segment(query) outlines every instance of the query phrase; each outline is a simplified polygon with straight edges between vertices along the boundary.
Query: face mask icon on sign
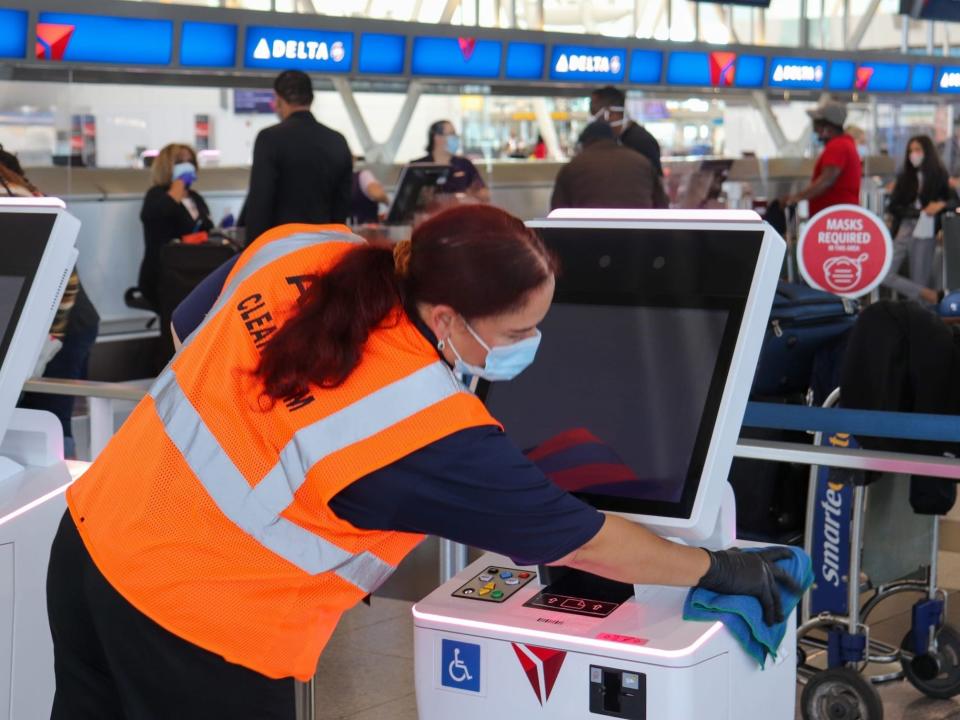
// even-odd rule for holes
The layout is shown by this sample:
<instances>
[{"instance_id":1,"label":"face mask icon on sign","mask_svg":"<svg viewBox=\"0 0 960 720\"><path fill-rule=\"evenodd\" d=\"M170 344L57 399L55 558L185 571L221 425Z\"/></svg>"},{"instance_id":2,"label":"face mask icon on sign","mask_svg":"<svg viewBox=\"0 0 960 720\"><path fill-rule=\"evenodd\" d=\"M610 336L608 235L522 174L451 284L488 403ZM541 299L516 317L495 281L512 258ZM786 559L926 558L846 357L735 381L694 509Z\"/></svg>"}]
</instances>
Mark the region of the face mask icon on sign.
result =
<instances>
[{"instance_id":1,"label":"face mask icon on sign","mask_svg":"<svg viewBox=\"0 0 960 720\"><path fill-rule=\"evenodd\" d=\"M835 257L826 261L823 266L824 277L826 282L834 291L841 292L849 291L858 284L862 276L864 262L868 259L869 255L864 253L857 257Z\"/></svg>"}]
</instances>

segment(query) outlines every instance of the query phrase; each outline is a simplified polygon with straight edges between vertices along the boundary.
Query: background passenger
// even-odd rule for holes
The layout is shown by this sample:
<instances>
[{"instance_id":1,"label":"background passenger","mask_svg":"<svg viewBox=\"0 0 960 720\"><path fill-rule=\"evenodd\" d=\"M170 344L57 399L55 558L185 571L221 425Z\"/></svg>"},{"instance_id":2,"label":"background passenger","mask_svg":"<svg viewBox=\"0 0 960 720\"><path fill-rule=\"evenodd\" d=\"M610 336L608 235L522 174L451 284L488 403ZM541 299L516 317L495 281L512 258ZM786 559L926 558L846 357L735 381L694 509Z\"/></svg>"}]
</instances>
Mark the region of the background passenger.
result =
<instances>
[{"instance_id":1,"label":"background passenger","mask_svg":"<svg viewBox=\"0 0 960 720\"><path fill-rule=\"evenodd\" d=\"M824 147L816 162L811 182L802 190L785 198L783 204L795 204L803 200L809 200L809 212L811 217L827 207L842 204L859 204L862 167L856 144L851 136L845 133L843 128L847 113L845 104L834 101L828 101L807 112L813 120L813 130Z\"/></svg>"},{"instance_id":2,"label":"background passenger","mask_svg":"<svg viewBox=\"0 0 960 720\"><path fill-rule=\"evenodd\" d=\"M957 207L957 195L950 186L948 174L931 139L926 134L910 138L901 168L888 202L888 211L894 220L891 229L894 236L894 252L890 273L884 281L885 286L911 299L919 299L931 304L938 302L938 294L933 288L933 264L937 236L941 228L941 219L944 212ZM901 276L900 267L909 256L909 277Z\"/></svg>"},{"instance_id":3,"label":"background passenger","mask_svg":"<svg viewBox=\"0 0 960 720\"><path fill-rule=\"evenodd\" d=\"M266 230L285 223L345 223L350 213L353 161L349 147L343 135L317 121L310 110L314 97L312 83L308 75L298 70L287 70L275 78L276 112L281 122L261 131L255 141L250 179L250 187L243 214L248 245Z\"/></svg>"},{"instance_id":4,"label":"background passenger","mask_svg":"<svg viewBox=\"0 0 960 720\"><path fill-rule=\"evenodd\" d=\"M173 240L197 232L211 230L213 226L208 206L201 195L191 187L198 177L197 157L192 147L182 144L170 144L163 148L153 162L151 174L153 185L146 193L141 211L140 218L143 225L145 250L140 269L138 285L145 299L155 306L159 303L160 249Z\"/></svg>"},{"instance_id":5,"label":"background passenger","mask_svg":"<svg viewBox=\"0 0 960 720\"><path fill-rule=\"evenodd\" d=\"M578 141L582 151L558 172L551 201L551 208L642 208L667 207L667 200L660 177L645 156L617 143L614 130L606 122L596 121L585 128Z\"/></svg>"},{"instance_id":6,"label":"background passenger","mask_svg":"<svg viewBox=\"0 0 960 720\"><path fill-rule=\"evenodd\" d=\"M390 199L382 184L369 169L353 172L350 218L355 225L374 223L379 222L379 205L389 205Z\"/></svg>"},{"instance_id":7,"label":"background passenger","mask_svg":"<svg viewBox=\"0 0 960 720\"><path fill-rule=\"evenodd\" d=\"M464 194L483 203L490 202L490 193L474 164L467 158L459 154L462 149L461 139L452 123L446 120L441 120L432 124L428 130L427 155L414 161L418 163L434 163L451 166L451 174L442 189L443 194Z\"/></svg>"},{"instance_id":8,"label":"background passenger","mask_svg":"<svg viewBox=\"0 0 960 720\"><path fill-rule=\"evenodd\" d=\"M639 153L648 159L658 174L662 177L661 152L659 144L652 134L640 125L626 117L626 96L624 92L612 86L607 86L593 91L590 100L590 112L593 119L607 122L613 129L621 144Z\"/></svg>"}]
</instances>

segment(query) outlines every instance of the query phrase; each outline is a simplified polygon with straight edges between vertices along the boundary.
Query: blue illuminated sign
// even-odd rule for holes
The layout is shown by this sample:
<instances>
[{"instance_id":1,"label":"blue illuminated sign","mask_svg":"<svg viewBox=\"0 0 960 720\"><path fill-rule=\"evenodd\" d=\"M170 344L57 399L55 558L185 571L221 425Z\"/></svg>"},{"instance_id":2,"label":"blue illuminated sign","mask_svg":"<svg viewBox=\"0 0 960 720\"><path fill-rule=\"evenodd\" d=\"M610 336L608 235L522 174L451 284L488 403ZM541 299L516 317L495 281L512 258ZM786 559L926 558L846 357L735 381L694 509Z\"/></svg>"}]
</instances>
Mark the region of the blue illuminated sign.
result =
<instances>
[{"instance_id":1,"label":"blue illuminated sign","mask_svg":"<svg viewBox=\"0 0 960 720\"><path fill-rule=\"evenodd\" d=\"M344 73L351 71L353 52L353 33L256 26L247 26L244 63L247 68L262 69L299 69L307 72Z\"/></svg>"},{"instance_id":2,"label":"blue illuminated sign","mask_svg":"<svg viewBox=\"0 0 960 720\"><path fill-rule=\"evenodd\" d=\"M856 90L861 91L888 92L905 92L908 87L910 75L910 66L906 64L874 62L861 64L857 69L856 82Z\"/></svg>"},{"instance_id":3,"label":"blue illuminated sign","mask_svg":"<svg viewBox=\"0 0 960 720\"><path fill-rule=\"evenodd\" d=\"M751 55L740 55L737 60L735 78L735 85L738 87L751 88L759 88L763 86L766 60L763 56Z\"/></svg>"},{"instance_id":4,"label":"blue illuminated sign","mask_svg":"<svg viewBox=\"0 0 960 720\"><path fill-rule=\"evenodd\" d=\"M395 75L402 74L404 67L406 43L406 36L389 34L363 33L360 38L359 63L359 72L363 73L387 75Z\"/></svg>"},{"instance_id":5,"label":"blue illuminated sign","mask_svg":"<svg viewBox=\"0 0 960 720\"><path fill-rule=\"evenodd\" d=\"M237 25L186 21L182 24L180 50L180 65L190 67L215 67L222 68L234 66L236 57Z\"/></svg>"},{"instance_id":6,"label":"blue illuminated sign","mask_svg":"<svg viewBox=\"0 0 960 720\"><path fill-rule=\"evenodd\" d=\"M710 69L708 53L704 52L671 52L668 61L666 81L668 85L698 85L705 86L710 85Z\"/></svg>"},{"instance_id":7,"label":"blue illuminated sign","mask_svg":"<svg viewBox=\"0 0 960 720\"><path fill-rule=\"evenodd\" d=\"M659 84L662 75L663 53L658 51L648 50L632 50L630 56L630 63L629 82L639 84Z\"/></svg>"},{"instance_id":8,"label":"blue illuminated sign","mask_svg":"<svg viewBox=\"0 0 960 720\"><path fill-rule=\"evenodd\" d=\"M498 41L480 40L473 38L415 37L413 44L412 74L417 75L456 77L499 78L502 50L502 43Z\"/></svg>"},{"instance_id":9,"label":"blue illuminated sign","mask_svg":"<svg viewBox=\"0 0 960 720\"><path fill-rule=\"evenodd\" d=\"M912 72L910 86L910 90L914 92L931 92L933 88L933 83L935 72L933 65L914 65Z\"/></svg>"},{"instance_id":10,"label":"blue illuminated sign","mask_svg":"<svg viewBox=\"0 0 960 720\"><path fill-rule=\"evenodd\" d=\"M26 11L0 9L0 57L23 59L26 53L28 17Z\"/></svg>"},{"instance_id":11,"label":"blue illuminated sign","mask_svg":"<svg viewBox=\"0 0 960 720\"><path fill-rule=\"evenodd\" d=\"M553 80L566 81L621 82L625 73L626 50L586 46L554 45L552 51L549 77Z\"/></svg>"},{"instance_id":12,"label":"blue illuminated sign","mask_svg":"<svg viewBox=\"0 0 960 720\"><path fill-rule=\"evenodd\" d=\"M853 90L856 74L856 63L852 61L842 60L833 60L830 65L828 85L829 89L834 90Z\"/></svg>"},{"instance_id":13,"label":"blue illuminated sign","mask_svg":"<svg viewBox=\"0 0 960 720\"><path fill-rule=\"evenodd\" d=\"M953 94L960 93L960 67L944 67L940 69L937 82L937 90L942 93L946 93Z\"/></svg>"},{"instance_id":14,"label":"blue illuminated sign","mask_svg":"<svg viewBox=\"0 0 960 720\"><path fill-rule=\"evenodd\" d=\"M826 77L826 61L806 58L782 57L773 57L771 61L768 83L771 87L789 89L823 89Z\"/></svg>"},{"instance_id":15,"label":"blue illuminated sign","mask_svg":"<svg viewBox=\"0 0 960 720\"><path fill-rule=\"evenodd\" d=\"M507 48L507 56L505 77L509 79L517 79L540 80L543 76L545 52L545 45L540 43L510 42Z\"/></svg>"},{"instance_id":16,"label":"blue illuminated sign","mask_svg":"<svg viewBox=\"0 0 960 720\"><path fill-rule=\"evenodd\" d=\"M38 59L57 61L159 65L170 64L172 52L173 21L43 12L39 14L36 30L37 39L36 54Z\"/></svg>"}]
</instances>

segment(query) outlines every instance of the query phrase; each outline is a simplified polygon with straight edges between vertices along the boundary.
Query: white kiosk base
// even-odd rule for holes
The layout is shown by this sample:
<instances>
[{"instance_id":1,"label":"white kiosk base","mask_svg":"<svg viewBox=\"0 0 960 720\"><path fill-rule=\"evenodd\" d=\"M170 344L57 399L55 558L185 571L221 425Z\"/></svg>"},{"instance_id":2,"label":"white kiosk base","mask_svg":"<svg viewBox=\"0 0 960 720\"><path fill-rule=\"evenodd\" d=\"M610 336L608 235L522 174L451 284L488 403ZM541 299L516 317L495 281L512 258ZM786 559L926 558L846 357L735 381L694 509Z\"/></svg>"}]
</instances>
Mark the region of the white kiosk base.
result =
<instances>
[{"instance_id":1,"label":"white kiosk base","mask_svg":"<svg viewBox=\"0 0 960 720\"><path fill-rule=\"evenodd\" d=\"M767 720L792 720L794 716L796 673L795 613L791 615L779 656L761 670L722 624L680 621L687 589L645 586L604 619L523 606L542 591L534 568L517 568L506 558L488 553L414 607L417 697L420 720L503 720L517 718L548 718L558 720L610 717L638 720L736 720L761 716ZM492 570L530 573L532 579L500 604L453 595L461 588ZM559 598L557 602L588 611L594 606L572 598ZM497 572L494 583L499 588L508 587Z\"/></svg>"}]
</instances>

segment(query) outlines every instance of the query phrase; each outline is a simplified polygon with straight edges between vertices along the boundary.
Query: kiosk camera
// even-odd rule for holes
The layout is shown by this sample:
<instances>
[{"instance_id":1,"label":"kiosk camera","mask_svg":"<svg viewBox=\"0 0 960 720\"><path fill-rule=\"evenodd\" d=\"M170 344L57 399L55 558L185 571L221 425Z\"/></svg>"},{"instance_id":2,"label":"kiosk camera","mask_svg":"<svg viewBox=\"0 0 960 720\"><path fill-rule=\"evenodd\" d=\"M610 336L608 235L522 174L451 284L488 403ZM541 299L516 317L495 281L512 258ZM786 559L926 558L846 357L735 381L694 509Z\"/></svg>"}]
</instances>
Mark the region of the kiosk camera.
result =
<instances>
[{"instance_id":1,"label":"kiosk camera","mask_svg":"<svg viewBox=\"0 0 960 720\"><path fill-rule=\"evenodd\" d=\"M0 718L48 718L54 691L52 646L46 612L45 580L51 542L65 507L63 494L72 479L62 458L63 437L59 421L51 413L14 409L25 382L33 373L77 255L74 246L80 223L65 211L61 200L31 198L27 199L0 199L0 242L4 259L0 271L0 476Z\"/></svg>"},{"instance_id":2,"label":"kiosk camera","mask_svg":"<svg viewBox=\"0 0 960 720\"><path fill-rule=\"evenodd\" d=\"M727 479L784 254L784 241L751 211L619 211L567 210L530 224L559 257L561 268L553 306L541 326L543 337L535 363L513 382L490 384L484 400L514 441L535 459L540 447L562 447L567 440L601 449L607 460L566 468L552 479L602 511L620 514L670 538L718 548L735 544L735 506ZM573 572L552 582L534 568L517 567L507 558L488 553L414 607L417 697L421 720L533 717L568 720L598 717L732 720L755 716L758 706L767 720L793 719L796 675L794 636L789 630L778 657L761 670L720 623L693 623L681 619L686 588L625 586Z\"/></svg>"}]
</instances>

